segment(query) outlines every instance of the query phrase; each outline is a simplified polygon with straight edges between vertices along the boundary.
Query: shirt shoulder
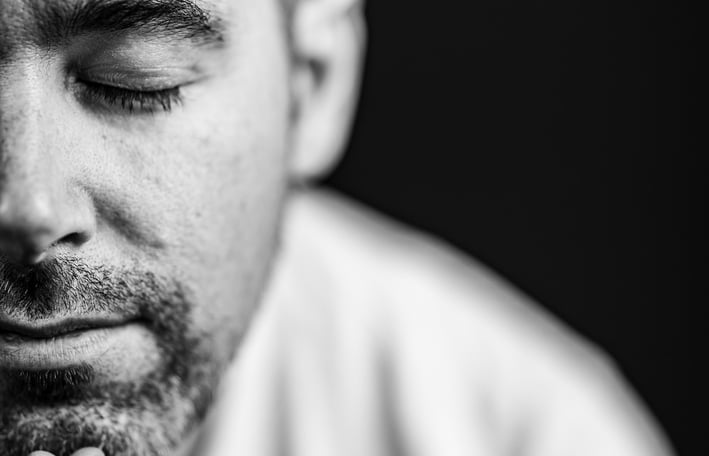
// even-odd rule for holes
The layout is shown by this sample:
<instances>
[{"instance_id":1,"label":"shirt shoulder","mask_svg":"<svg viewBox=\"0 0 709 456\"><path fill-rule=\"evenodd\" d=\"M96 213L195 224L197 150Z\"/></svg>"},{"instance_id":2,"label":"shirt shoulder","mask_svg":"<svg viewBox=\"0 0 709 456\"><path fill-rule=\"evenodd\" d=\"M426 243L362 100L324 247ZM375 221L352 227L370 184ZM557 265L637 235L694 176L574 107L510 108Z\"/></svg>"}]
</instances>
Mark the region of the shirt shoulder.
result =
<instances>
[{"instance_id":1,"label":"shirt shoulder","mask_svg":"<svg viewBox=\"0 0 709 456\"><path fill-rule=\"evenodd\" d=\"M512 352L519 349L526 356L550 357L579 370L585 365L608 364L610 360L600 349L577 335L513 285L482 264L439 239L404 225L340 195L320 190L300 195L291 208L290 235L302 270L309 270L320 279L316 281L317 288L332 295L327 299L328 305L348 306L353 298L392 330L392 326L405 326L429 332L437 325L445 328L445 339L464 338L468 343L491 344Z\"/></svg>"},{"instance_id":2,"label":"shirt shoulder","mask_svg":"<svg viewBox=\"0 0 709 456\"><path fill-rule=\"evenodd\" d=\"M283 343L282 358L306 363L313 369L294 367L306 380L289 384L318 384L318 391L330 391L337 410L349 416L367 417L366 422L386 421L379 426L405 446L417 449L402 454L434 454L609 455L665 455L669 451L648 414L621 378L614 363L602 350L580 337L514 287L475 260L436 239L391 220L341 196L325 191L306 191L292 198L285 214L279 290L282 303L278 333ZM372 449L360 454L378 454Z\"/></svg>"}]
</instances>

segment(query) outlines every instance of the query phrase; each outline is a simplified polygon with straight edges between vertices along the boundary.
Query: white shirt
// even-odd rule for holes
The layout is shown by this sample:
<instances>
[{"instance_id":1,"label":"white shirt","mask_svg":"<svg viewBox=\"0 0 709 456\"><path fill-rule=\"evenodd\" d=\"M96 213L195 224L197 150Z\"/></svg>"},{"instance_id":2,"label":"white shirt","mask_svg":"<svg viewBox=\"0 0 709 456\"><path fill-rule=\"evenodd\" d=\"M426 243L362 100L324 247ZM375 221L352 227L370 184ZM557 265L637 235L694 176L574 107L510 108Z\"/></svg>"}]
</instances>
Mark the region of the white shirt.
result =
<instances>
[{"instance_id":1,"label":"white shirt","mask_svg":"<svg viewBox=\"0 0 709 456\"><path fill-rule=\"evenodd\" d=\"M433 240L402 227L332 194L310 191L294 196L285 215L282 247L275 264L273 279L246 342L226 378L199 454L209 456L661 456L672 453L655 424L618 375L611 360L480 265Z\"/></svg>"}]
</instances>

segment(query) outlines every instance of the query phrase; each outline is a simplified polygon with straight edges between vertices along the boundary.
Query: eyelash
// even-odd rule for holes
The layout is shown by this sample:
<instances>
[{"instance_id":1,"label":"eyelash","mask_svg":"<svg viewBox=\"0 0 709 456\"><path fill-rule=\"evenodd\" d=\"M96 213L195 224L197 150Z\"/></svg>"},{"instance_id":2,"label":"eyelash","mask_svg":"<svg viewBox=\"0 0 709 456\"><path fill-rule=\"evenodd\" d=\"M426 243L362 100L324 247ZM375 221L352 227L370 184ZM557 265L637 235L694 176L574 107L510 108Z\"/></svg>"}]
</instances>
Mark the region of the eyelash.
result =
<instances>
[{"instance_id":1,"label":"eyelash","mask_svg":"<svg viewBox=\"0 0 709 456\"><path fill-rule=\"evenodd\" d=\"M90 101L106 104L110 107L117 107L126 111L132 114L137 111L145 113L152 113L159 110L166 112L170 112L174 105L178 105L182 103L182 98L179 86L166 89L145 91L128 89L87 81L81 81L84 87L85 93Z\"/></svg>"}]
</instances>

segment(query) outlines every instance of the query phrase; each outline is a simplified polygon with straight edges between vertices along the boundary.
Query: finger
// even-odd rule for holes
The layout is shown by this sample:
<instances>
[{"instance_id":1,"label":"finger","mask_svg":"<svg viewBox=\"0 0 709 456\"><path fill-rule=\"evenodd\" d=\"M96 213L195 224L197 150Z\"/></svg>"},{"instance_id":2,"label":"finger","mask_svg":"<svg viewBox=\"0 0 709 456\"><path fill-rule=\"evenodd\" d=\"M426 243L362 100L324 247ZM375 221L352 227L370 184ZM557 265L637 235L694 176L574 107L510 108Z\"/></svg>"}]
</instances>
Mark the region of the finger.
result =
<instances>
[{"instance_id":1,"label":"finger","mask_svg":"<svg viewBox=\"0 0 709 456\"><path fill-rule=\"evenodd\" d=\"M96 448L84 448L79 450L72 454L72 456L104 456L104 454L100 449Z\"/></svg>"}]
</instances>

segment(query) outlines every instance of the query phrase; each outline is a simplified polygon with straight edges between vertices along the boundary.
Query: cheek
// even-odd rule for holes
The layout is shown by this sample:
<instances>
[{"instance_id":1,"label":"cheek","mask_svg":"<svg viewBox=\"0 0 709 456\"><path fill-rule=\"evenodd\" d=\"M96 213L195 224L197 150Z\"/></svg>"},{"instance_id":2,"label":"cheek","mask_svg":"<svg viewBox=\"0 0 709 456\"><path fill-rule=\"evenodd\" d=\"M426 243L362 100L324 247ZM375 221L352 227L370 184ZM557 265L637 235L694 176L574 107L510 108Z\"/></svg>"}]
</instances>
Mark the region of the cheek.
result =
<instances>
[{"instance_id":1,"label":"cheek","mask_svg":"<svg viewBox=\"0 0 709 456\"><path fill-rule=\"evenodd\" d=\"M256 304L267 275L277 235L278 221L286 187L286 164L288 128L288 108L286 97L274 98L272 90L263 96L243 85L243 90L231 91L232 98L240 101L229 105L218 105L203 111L214 114L203 121L196 132L194 127L189 135L175 136L171 150L180 152L169 167L174 171L164 174L169 168L155 162L155 169L163 169L154 181L166 203L154 211L161 211L160 222L165 246L160 253L164 262L174 267L191 287L200 310L195 315L197 327L214 330L217 336L233 336L237 328L244 326L248 315Z\"/></svg>"},{"instance_id":2,"label":"cheek","mask_svg":"<svg viewBox=\"0 0 709 456\"><path fill-rule=\"evenodd\" d=\"M276 19L271 27L255 27L264 20L252 20L254 27L244 24L231 64L222 71L232 76L217 79L205 85L204 93L194 106L196 112L189 114L187 101L181 128L174 130L169 149L181 151L177 156L174 175L163 178L164 194L173 199L172 210L166 216L173 227L165 252L192 286L199 308L196 325L204 329L224 327L224 331L214 331L217 336L231 338L246 324L247 316L256 304L266 279L277 236L279 216L287 183L287 162L290 107L287 60L284 43L272 27L280 27Z\"/></svg>"},{"instance_id":3,"label":"cheek","mask_svg":"<svg viewBox=\"0 0 709 456\"><path fill-rule=\"evenodd\" d=\"M231 347L257 303L267 276L276 241L281 207L286 189L289 124L288 58L282 32L274 2L243 0L251 9L241 22L229 55L211 77L185 92L184 105L167 114L129 125L106 125L95 119L82 128L93 133L78 150L89 151L81 157L82 184L92 195L101 221L97 238L86 250L95 256L118 264L138 260L165 275L176 277L183 282L193 296L196 308L193 314L196 328L207 333L224 351Z\"/></svg>"}]
</instances>

